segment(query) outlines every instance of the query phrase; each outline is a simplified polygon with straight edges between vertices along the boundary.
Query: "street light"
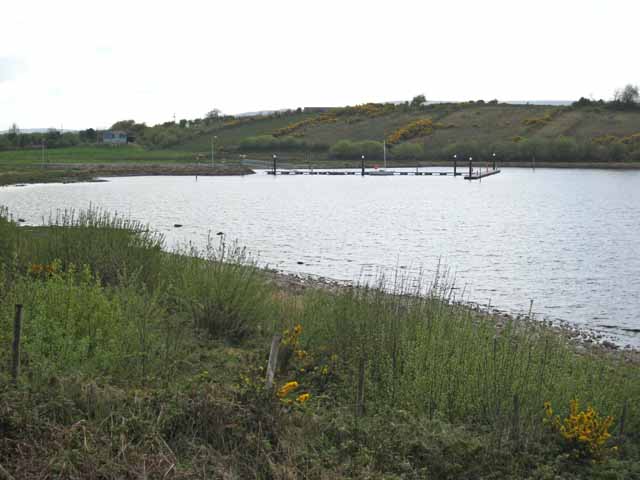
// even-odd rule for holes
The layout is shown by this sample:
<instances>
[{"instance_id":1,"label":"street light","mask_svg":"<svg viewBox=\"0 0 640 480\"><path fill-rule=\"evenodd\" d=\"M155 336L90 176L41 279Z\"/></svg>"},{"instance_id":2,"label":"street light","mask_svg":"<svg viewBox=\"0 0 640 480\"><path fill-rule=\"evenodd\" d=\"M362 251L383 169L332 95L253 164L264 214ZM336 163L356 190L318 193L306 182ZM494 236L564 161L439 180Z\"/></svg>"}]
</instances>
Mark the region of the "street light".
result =
<instances>
[{"instance_id":1,"label":"street light","mask_svg":"<svg viewBox=\"0 0 640 480\"><path fill-rule=\"evenodd\" d=\"M212 169L215 165L214 160L214 142L216 138L217 140L217 136L213 136L211 140L211 161Z\"/></svg>"},{"instance_id":2,"label":"street light","mask_svg":"<svg viewBox=\"0 0 640 480\"><path fill-rule=\"evenodd\" d=\"M454 161L454 179L457 174L457 154L455 154L453 155Z\"/></svg>"},{"instance_id":3,"label":"street light","mask_svg":"<svg viewBox=\"0 0 640 480\"><path fill-rule=\"evenodd\" d=\"M495 151L492 155L493 159L493 170L496 170L496 155Z\"/></svg>"},{"instance_id":4,"label":"street light","mask_svg":"<svg viewBox=\"0 0 640 480\"><path fill-rule=\"evenodd\" d=\"M363 153L361 156L361 175L364 176L365 174L365 156Z\"/></svg>"},{"instance_id":5,"label":"street light","mask_svg":"<svg viewBox=\"0 0 640 480\"><path fill-rule=\"evenodd\" d=\"M276 173L276 169L277 155L275 154L273 154L273 174L275 177Z\"/></svg>"}]
</instances>

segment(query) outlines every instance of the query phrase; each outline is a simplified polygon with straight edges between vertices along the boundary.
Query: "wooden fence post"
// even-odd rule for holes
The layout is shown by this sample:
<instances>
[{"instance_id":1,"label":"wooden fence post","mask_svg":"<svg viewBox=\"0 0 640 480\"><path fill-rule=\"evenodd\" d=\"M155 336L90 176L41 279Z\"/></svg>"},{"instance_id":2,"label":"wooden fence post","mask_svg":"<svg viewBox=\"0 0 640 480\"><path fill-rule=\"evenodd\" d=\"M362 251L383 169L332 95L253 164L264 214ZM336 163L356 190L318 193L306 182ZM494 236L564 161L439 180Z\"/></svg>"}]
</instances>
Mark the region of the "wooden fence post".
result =
<instances>
[{"instance_id":1,"label":"wooden fence post","mask_svg":"<svg viewBox=\"0 0 640 480\"><path fill-rule=\"evenodd\" d=\"M358 375L359 375L358 380L357 388L356 407L355 411L356 417L362 416L364 412L365 376L365 360L363 356L360 361Z\"/></svg>"},{"instance_id":2,"label":"wooden fence post","mask_svg":"<svg viewBox=\"0 0 640 480\"><path fill-rule=\"evenodd\" d=\"M12 357L12 362L11 375L14 384L17 384L20 368L20 347L21 327L23 315L23 305L16 303L15 308L14 329L13 334Z\"/></svg>"},{"instance_id":3,"label":"wooden fence post","mask_svg":"<svg viewBox=\"0 0 640 480\"><path fill-rule=\"evenodd\" d=\"M274 334L271 344L269 357L266 375L266 386L267 390L272 389L274 381L275 374L277 367L278 354L281 340L281 334Z\"/></svg>"}]
</instances>

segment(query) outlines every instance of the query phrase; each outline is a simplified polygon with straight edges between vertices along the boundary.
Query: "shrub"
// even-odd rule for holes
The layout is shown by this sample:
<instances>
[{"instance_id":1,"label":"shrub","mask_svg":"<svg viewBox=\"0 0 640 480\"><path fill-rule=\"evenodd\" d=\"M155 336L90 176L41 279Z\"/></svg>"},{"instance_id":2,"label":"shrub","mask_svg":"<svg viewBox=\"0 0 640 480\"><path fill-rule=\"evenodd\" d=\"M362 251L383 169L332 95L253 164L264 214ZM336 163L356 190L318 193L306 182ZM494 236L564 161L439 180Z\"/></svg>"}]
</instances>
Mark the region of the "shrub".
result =
<instances>
[{"instance_id":1,"label":"shrub","mask_svg":"<svg viewBox=\"0 0 640 480\"><path fill-rule=\"evenodd\" d=\"M569 415L562 420L558 415L554 416L551 402L546 402L544 406L546 416L545 420L550 426L561 438L565 447L580 458L595 458L600 459L611 451L606 445L611 436L609 429L613 422L613 417L609 416L602 418L592 406L588 406L584 411L579 410L579 401L574 399L570 401Z\"/></svg>"},{"instance_id":2,"label":"shrub","mask_svg":"<svg viewBox=\"0 0 640 480\"><path fill-rule=\"evenodd\" d=\"M190 315L196 328L206 331L211 337L225 339L234 343L240 342L259 330L261 326L272 321L275 313L271 287L267 284L254 262L248 257L245 250L233 245L228 247L222 237L218 247L214 248L210 239L208 248L203 252L192 250L180 252L188 257L171 256L168 267L176 279L170 296L177 307Z\"/></svg>"},{"instance_id":3,"label":"shrub","mask_svg":"<svg viewBox=\"0 0 640 480\"><path fill-rule=\"evenodd\" d=\"M424 153L424 149L421 144L413 143L403 143L393 147L392 153L394 158L405 160L413 160L418 159L423 157Z\"/></svg>"},{"instance_id":4,"label":"shrub","mask_svg":"<svg viewBox=\"0 0 640 480\"><path fill-rule=\"evenodd\" d=\"M341 140L332 146L329 153L332 158L343 159L357 159L364 155L366 159L381 159L383 156L383 146L381 142L371 141L352 142L348 140Z\"/></svg>"}]
</instances>

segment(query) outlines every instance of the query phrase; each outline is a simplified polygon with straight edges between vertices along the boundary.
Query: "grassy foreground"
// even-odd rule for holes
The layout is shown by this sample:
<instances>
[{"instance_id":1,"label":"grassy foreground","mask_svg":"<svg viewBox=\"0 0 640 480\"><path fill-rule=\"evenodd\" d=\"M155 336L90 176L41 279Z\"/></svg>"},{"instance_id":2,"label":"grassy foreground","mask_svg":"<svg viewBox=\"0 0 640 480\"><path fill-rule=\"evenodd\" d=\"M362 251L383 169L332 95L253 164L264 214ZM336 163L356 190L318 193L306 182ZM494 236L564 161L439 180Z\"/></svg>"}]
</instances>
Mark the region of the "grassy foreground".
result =
<instances>
[{"instance_id":1,"label":"grassy foreground","mask_svg":"<svg viewBox=\"0 0 640 480\"><path fill-rule=\"evenodd\" d=\"M269 272L255 268L244 251L222 241L200 252L164 253L162 239L140 224L97 212L62 215L43 228L19 227L2 211L0 223L0 479L239 478L515 478L640 478L640 366L625 354L583 349L577 354L562 335L541 324L492 318L451 302L446 288L434 281L429 295L419 297L399 278L393 295L374 288L281 288ZM24 305L20 374L14 386L9 373L15 304ZM282 335L274 388L265 388L265 370L274 333Z\"/></svg>"}]
</instances>

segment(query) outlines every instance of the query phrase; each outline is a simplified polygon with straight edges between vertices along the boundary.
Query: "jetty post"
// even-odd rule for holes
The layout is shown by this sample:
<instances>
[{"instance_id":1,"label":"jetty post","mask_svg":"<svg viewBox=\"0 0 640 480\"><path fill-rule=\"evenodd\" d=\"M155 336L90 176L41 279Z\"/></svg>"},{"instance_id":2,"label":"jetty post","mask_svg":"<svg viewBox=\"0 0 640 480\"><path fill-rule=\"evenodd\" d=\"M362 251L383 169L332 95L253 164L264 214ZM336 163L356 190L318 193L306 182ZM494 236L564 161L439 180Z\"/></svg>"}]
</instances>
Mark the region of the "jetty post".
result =
<instances>
[{"instance_id":1,"label":"jetty post","mask_svg":"<svg viewBox=\"0 0 640 480\"><path fill-rule=\"evenodd\" d=\"M453 155L454 163L454 179L457 174L457 154L455 154Z\"/></svg>"},{"instance_id":2,"label":"jetty post","mask_svg":"<svg viewBox=\"0 0 640 480\"><path fill-rule=\"evenodd\" d=\"M276 166L277 160L277 155L275 154L273 154L273 173L274 177L276 175L277 165Z\"/></svg>"},{"instance_id":3,"label":"jetty post","mask_svg":"<svg viewBox=\"0 0 640 480\"><path fill-rule=\"evenodd\" d=\"M361 155L361 176L364 176L365 174L365 155Z\"/></svg>"}]
</instances>

